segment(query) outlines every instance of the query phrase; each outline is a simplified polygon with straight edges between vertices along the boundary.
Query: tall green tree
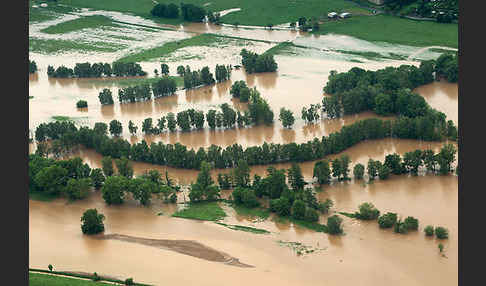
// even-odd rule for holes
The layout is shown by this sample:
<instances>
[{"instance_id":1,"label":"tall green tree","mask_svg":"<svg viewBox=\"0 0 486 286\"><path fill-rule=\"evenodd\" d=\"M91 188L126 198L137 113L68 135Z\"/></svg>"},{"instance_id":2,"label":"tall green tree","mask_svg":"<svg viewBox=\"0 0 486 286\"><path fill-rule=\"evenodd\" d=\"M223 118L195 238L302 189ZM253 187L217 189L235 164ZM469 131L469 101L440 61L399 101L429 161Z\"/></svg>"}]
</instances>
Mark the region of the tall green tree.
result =
<instances>
[{"instance_id":1,"label":"tall green tree","mask_svg":"<svg viewBox=\"0 0 486 286\"><path fill-rule=\"evenodd\" d=\"M82 233L87 235L96 234L104 231L104 225L103 221L105 218L105 216L97 211L97 209L89 209L84 212L82 217L81 218L82 225L81 226Z\"/></svg>"}]
</instances>

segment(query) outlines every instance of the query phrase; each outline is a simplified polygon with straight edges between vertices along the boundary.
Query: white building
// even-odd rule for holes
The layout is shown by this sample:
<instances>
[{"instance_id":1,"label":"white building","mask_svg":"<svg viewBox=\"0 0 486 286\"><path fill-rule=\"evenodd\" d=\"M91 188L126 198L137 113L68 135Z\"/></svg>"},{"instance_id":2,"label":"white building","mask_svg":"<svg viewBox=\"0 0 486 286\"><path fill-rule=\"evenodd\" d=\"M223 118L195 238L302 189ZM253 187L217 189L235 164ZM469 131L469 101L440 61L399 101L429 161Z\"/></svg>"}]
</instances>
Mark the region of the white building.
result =
<instances>
[{"instance_id":1,"label":"white building","mask_svg":"<svg viewBox=\"0 0 486 286\"><path fill-rule=\"evenodd\" d=\"M329 13L328 14L328 18L336 18L338 15L339 14L335 12L331 12Z\"/></svg>"},{"instance_id":2,"label":"white building","mask_svg":"<svg viewBox=\"0 0 486 286\"><path fill-rule=\"evenodd\" d=\"M339 16L339 17L345 19L343 18L347 18L351 17L351 13L350 13L344 12L346 13L341 13Z\"/></svg>"}]
</instances>

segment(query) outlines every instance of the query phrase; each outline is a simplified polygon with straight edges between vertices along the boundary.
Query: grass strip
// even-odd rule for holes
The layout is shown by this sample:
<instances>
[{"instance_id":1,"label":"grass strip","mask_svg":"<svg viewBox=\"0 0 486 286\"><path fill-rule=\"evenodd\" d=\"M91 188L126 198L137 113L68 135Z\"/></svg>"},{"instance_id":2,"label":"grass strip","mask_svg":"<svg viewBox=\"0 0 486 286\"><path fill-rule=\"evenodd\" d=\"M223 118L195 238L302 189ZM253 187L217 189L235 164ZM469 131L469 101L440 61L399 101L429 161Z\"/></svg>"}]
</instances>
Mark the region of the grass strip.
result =
<instances>
[{"instance_id":1,"label":"grass strip","mask_svg":"<svg viewBox=\"0 0 486 286\"><path fill-rule=\"evenodd\" d=\"M246 226L236 225L230 225L223 223L217 222L215 223L226 227L230 229L235 230L249 232L259 234L269 234L270 232L264 229L255 228Z\"/></svg>"},{"instance_id":2,"label":"grass strip","mask_svg":"<svg viewBox=\"0 0 486 286\"><path fill-rule=\"evenodd\" d=\"M96 276L89 274L84 274L76 273L61 271L52 271L41 269L29 268L29 275L31 271L51 274L55 274L68 276L82 278L88 279L92 279ZM99 281L103 281L112 282L123 284L126 282L118 279L116 279L110 278L98 275L100 279ZM132 285L143 286L150 286L149 284L145 284L133 282L135 283ZM60 284L63 285L75 285L73 284ZM80 280L75 280L78 281L82 281ZM43 286L46 284L42 284Z\"/></svg>"},{"instance_id":3,"label":"grass strip","mask_svg":"<svg viewBox=\"0 0 486 286\"><path fill-rule=\"evenodd\" d=\"M102 26L121 27L115 23L109 18L105 16L101 15L93 15L91 16L85 16L75 19L59 23L55 25L47 27L41 30L41 32L49 34L62 34L80 30L90 28L97 28Z\"/></svg>"}]
</instances>

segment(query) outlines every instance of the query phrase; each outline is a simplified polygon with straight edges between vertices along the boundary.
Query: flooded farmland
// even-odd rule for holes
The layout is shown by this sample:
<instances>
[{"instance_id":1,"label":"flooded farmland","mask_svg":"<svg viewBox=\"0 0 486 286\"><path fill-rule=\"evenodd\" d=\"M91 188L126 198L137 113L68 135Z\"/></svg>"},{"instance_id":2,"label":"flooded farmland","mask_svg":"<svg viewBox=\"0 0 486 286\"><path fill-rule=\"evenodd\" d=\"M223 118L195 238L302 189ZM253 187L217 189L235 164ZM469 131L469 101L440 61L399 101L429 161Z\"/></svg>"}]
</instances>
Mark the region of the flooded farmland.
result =
<instances>
[{"instance_id":1,"label":"flooded farmland","mask_svg":"<svg viewBox=\"0 0 486 286\"><path fill-rule=\"evenodd\" d=\"M194 23L177 26L161 25L140 17L115 12L82 10L76 13L30 26L29 37L46 39L85 40L93 33L92 29L58 35L48 35L42 32L43 28L82 16L104 15L120 22L118 27L95 29L96 41L114 42L112 37L126 35L132 38L119 41L126 46L118 52L89 52L69 51L60 55L30 51L29 58L36 61L39 71L29 76L29 126L32 131L41 123L54 120L54 116L67 116L79 126L118 120L123 124L122 137L133 143L142 141L174 144L178 142L190 148L208 147L213 144L224 147L237 143L245 147L271 143L302 143L339 131L342 127L367 118L394 118L379 116L370 111L335 119L324 118L307 125L300 116L302 108L323 101L323 89L332 70L343 72L355 67L373 70L405 64L419 66L419 59L434 59L440 54L423 48L369 42L342 35L317 36L289 29L273 30ZM317 191L316 197L321 202L331 198L334 204L329 215L320 214L319 222L325 224L328 217L336 212L354 212L362 202L371 202L382 212L396 212L400 218L411 216L419 219L419 230L404 235L381 229L375 221L361 221L342 216L344 236L333 236L274 219L273 214L266 220L254 221L251 217L237 214L229 204L219 202L228 215L221 222L268 230L268 235L233 230L213 222L171 217L183 204L166 204L154 196L151 206L144 207L130 197L122 206L106 205L99 190L91 193L85 200L71 202L63 198L47 202L29 199L29 268L44 268L51 263L57 270L95 272L120 278L133 277L135 281L157 285L175 284L190 285L263 285L458 285L458 177L454 175L440 176L420 172L419 176L391 176L388 180L333 182ZM190 66L193 70L208 66L214 74L215 64L241 65L240 49L244 48L261 53L287 40L296 45L291 53L277 53L278 72L247 74L243 68L233 70L229 81L191 90L179 89L175 95L143 102L119 104L117 91L124 85L114 79L63 79L49 78L46 73L48 65L73 67L78 62L112 62L124 55L189 38L202 33L236 37L219 45L184 47L164 56L139 63L151 79L155 76L153 72L163 62L168 64L171 76L176 76L177 65ZM225 130L210 130L206 123L201 131L164 133L157 135L143 135L140 124L146 118L157 118L192 108L206 112L226 103L238 111L245 111L248 105L230 97L231 84L240 80L245 81L249 87L256 87L268 102L275 115L275 124ZM418 149L431 149L437 153L445 142L432 142L388 138L362 142L328 159L347 154L351 158L350 170L357 162L366 165L369 159L384 161L387 154L401 154ZM458 84L438 81L414 89L433 107L458 124ZM196 180L198 171L174 168L132 161L135 177L151 169L166 172L177 183L186 186ZM90 237L82 234L79 219L88 208L95 208L106 216L104 234ZM81 147L69 157L79 156L93 168L100 168L102 156L94 151ZM424 236L425 225L443 226L449 229L449 239L441 241ZM293 129L284 129L277 117L282 106L292 111L296 119ZM278 241L297 242L320 250L313 253L299 255ZM111 89L115 101L114 105L102 106L97 95L105 88ZM299 163L305 180L311 183L315 161ZM372 59L341 51L355 52L362 51L384 55L382 59ZM250 174L264 176L269 165L251 166ZM140 129L134 137L128 132L128 121L133 121ZM76 109L77 100L87 100L88 108ZM212 170L213 180L220 173L228 173L229 169ZM188 198L186 189L177 197L180 203ZM290 163L271 165L279 169L289 169ZM443 256L438 250L439 241L445 245ZM35 144L29 144L29 152L35 151ZM231 191L224 191L225 199Z\"/></svg>"}]
</instances>

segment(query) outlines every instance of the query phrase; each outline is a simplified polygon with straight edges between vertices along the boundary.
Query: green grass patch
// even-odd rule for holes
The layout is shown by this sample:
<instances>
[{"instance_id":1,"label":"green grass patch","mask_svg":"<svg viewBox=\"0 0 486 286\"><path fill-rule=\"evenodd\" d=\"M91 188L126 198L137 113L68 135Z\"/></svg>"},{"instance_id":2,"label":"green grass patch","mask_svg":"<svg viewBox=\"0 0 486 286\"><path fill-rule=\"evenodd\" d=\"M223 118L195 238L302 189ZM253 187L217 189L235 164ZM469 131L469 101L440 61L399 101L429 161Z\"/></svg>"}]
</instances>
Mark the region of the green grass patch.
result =
<instances>
[{"instance_id":1,"label":"green grass patch","mask_svg":"<svg viewBox=\"0 0 486 286\"><path fill-rule=\"evenodd\" d=\"M329 22L322 26L320 30L314 33L325 34L331 33L347 35L369 41L394 43L419 47L437 45L458 48L458 25L441 23L426 21L418 21L386 15L378 15L376 16L359 16L353 17L343 20Z\"/></svg>"},{"instance_id":2,"label":"green grass patch","mask_svg":"<svg viewBox=\"0 0 486 286\"><path fill-rule=\"evenodd\" d=\"M190 203L188 207L182 210L176 212L171 216L176 217L201 220L215 221L223 219L227 215L217 202L200 202L198 203Z\"/></svg>"},{"instance_id":3,"label":"green grass patch","mask_svg":"<svg viewBox=\"0 0 486 286\"><path fill-rule=\"evenodd\" d=\"M46 274L35 273L29 272L29 286L68 286L66 285L73 286L84 286L107 285L114 285L101 282L96 282L89 280L83 280L75 278L64 277Z\"/></svg>"},{"instance_id":4,"label":"green grass patch","mask_svg":"<svg viewBox=\"0 0 486 286\"><path fill-rule=\"evenodd\" d=\"M87 42L66 40L50 39L41 39L29 37L29 52L35 52L49 54L61 52L73 51L88 52L115 52L127 47L127 45L117 44L113 43L99 42Z\"/></svg>"},{"instance_id":5,"label":"green grass patch","mask_svg":"<svg viewBox=\"0 0 486 286\"><path fill-rule=\"evenodd\" d=\"M258 207L256 208L249 208L242 206L237 205L235 204L231 204L231 205L234 209L238 215L253 217L256 217L262 220L262 221L267 219L270 215L270 211L267 209Z\"/></svg>"},{"instance_id":6,"label":"green grass patch","mask_svg":"<svg viewBox=\"0 0 486 286\"><path fill-rule=\"evenodd\" d=\"M104 281L117 283L123 285L125 285L124 281L118 279L105 277L98 275L99 280L98 282L76 279L51 275L48 274L55 274L88 279L93 279L95 274L85 274L69 272L61 271L52 271L40 269L29 268L29 276L37 276L45 280L39 280L36 282L44 282L39 284L35 284L33 285L52 286L61 286L72 285L78 286L91 285L114 285L112 284L101 283ZM150 286L149 284L137 283L135 280L132 285L137 286ZM63 280L59 279L55 280L49 278L63 278L68 280ZM92 283L90 284L75 284L79 282ZM32 272L38 272L45 273L47 274L34 273ZM53 283L62 283L60 284L51 284ZM29 283L30 286L34 284ZM40 277L42 275L45 277Z\"/></svg>"},{"instance_id":7,"label":"green grass patch","mask_svg":"<svg viewBox=\"0 0 486 286\"><path fill-rule=\"evenodd\" d=\"M430 52L443 53L449 53L453 54L457 52L456 51L443 49L439 48L430 48L429 50Z\"/></svg>"},{"instance_id":8,"label":"green grass patch","mask_svg":"<svg viewBox=\"0 0 486 286\"><path fill-rule=\"evenodd\" d=\"M39 201L49 202L59 197L57 196L56 196L40 192L29 192L29 199Z\"/></svg>"},{"instance_id":9,"label":"green grass patch","mask_svg":"<svg viewBox=\"0 0 486 286\"><path fill-rule=\"evenodd\" d=\"M268 54L273 55L280 54L286 52L288 52L289 48L293 47L294 46L292 42L281 42L275 46L265 51L264 54Z\"/></svg>"},{"instance_id":10,"label":"green grass patch","mask_svg":"<svg viewBox=\"0 0 486 286\"><path fill-rule=\"evenodd\" d=\"M52 116L51 118L56 121L72 121L74 120L70 117L69 116L55 115L56 116Z\"/></svg>"},{"instance_id":11,"label":"green grass patch","mask_svg":"<svg viewBox=\"0 0 486 286\"><path fill-rule=\"evenodd\" d=\"M63 15L63 14L67 14L77 10L72 7L61 5L56 5L52 2L48 3L48 7L40 7L41 2L37 1L31 1L29 3L29 23L37 23L52 20L57 18ZM36 5L39 6L33 9L32 5Z\"/></svg>"},{"instance_id":12,"label":"green grass patch","mask_svg":"<svg viewBox=\"0 0 486 286\"><path fill-rule=\"evenodd\" d=\"M94 15L90 16L85 16L75 19L64 22L42 29L41 32L49 34L62 34L89 28L97 28L103 26L117 27L118 25L109 18L105 16L101 15Z\"/></svg>"},{"instance_id":13,"label":"green grass patch","mask_svg":"<svg viewBox=\"0 0 486 286\"><path fill-rule=\"evenodd\" d=\"M270 232L266 230L262 229L244 226L236 225L229 225L224 223L216 222L218 224L226 227L233 230L244 231L253 233L258 234L269 234Z\"/></svg>"},{"instance_id":14,"label":"green grass patch","mask_svg":"<svg viewBox=\"0 0 486 286\"><path fill-rule=\"evenodd\" d=\"M215 45L223 41L222 37L218 37L214 35L208 34L201 34L196 36L178 41L170 42L163 44L162 46L140 51L141 52L130 54L119 59L116 61L123 62L141 62L159 58L167 56L172 53L179 49L192 46L210 46Z\"/></svg>"}]
</instances>

